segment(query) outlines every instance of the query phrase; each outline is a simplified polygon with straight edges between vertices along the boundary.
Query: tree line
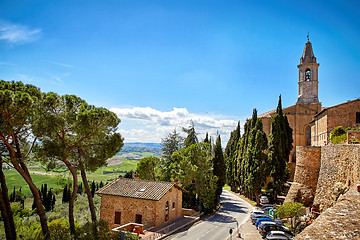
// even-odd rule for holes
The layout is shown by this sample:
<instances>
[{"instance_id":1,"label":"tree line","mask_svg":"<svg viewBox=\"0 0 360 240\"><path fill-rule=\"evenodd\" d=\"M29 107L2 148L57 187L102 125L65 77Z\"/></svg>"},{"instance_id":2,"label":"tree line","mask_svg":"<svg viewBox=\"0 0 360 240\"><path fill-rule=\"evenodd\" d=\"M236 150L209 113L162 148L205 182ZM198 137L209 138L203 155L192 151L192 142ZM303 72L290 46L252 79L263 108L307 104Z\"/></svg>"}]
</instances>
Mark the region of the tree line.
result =
<instances>
[{"instance_id":1,"label":"tree line","mask_svg":"<svg viewBox=\"0 0 360 240\"><path fill-rule=\"evenodd\" d=\"M244 126L244 132L241 137L240 124L239 122L235 130L231 132L230 138L225 149L226 169L226 181L233 191L239 191L251 199L254 199L255 196L261 194L261 189L264 188L270 176L268 188L272 189L274 199L280 193L289 177L290 171L287 164L292 147L292 130L288 122L287 117L282 111L281 100L281 95L279 98L276 114L271 119L271 131L268 139L263 129L262 119L258 118L256 109L253 110L252 118L247 120Z\"/></svg>"},{"instance_id":2,"label":"tree line","mask_svg":"<svg viewBox=\"0 0 360 240\"><path fill-rule=\"evenodd\" d=\"M182 187L188 191L183 194L183 207L188 208L192 208L207 212L211 212L219 205L220 195L226 179L225 166L225 162L221 145L221 139L219 134L213 147L210 139L207 133L204 140L199 142L193 122L191 121L189 128L182 128L182 131L187 134L186 138L181 137L179 133L175 130L162 139L162 148L163 154L161 158L149 157L141 159L137 166L136 172L139 174L139 178L147 180L174 181L177 178Z\"/></svg>"},{"instance_id":3,"label":"tree line","mask_svg":"<svg viewBox=\"0 0 360 240\"><path fill-rule=\"evenodd\" d=\"M9 82L1 80L0 85L0 207L7 239L16 239L17 237L8 191L2 166L5 162L17 171L28 184L34 199L34 205L39 216L42 230L42 238L50 239L51 235L43 203L45 194L38 190L28 169L28 164L32 161L39 161L49 169L61 168L65 166L72 173L72 192L69 201L69 219L71 237L77 239L74 216L74 203L78 188L78 172L80 172L85 191L87 195L92 222L97 223L94 205L92 199L93 195L87 180L86 172L95 170L105 165L107 159L118 153L123 145L123 139L120 134L116 132L120 120L115 113L103 108L87 104L86 101L74 95L65 95L61 96L52 92L46 93L32 85L13 81ZM97 228L93 228L93 236L97 237ZM46 200L48 195L46 190Z\"/></svg>"}]
</instances>

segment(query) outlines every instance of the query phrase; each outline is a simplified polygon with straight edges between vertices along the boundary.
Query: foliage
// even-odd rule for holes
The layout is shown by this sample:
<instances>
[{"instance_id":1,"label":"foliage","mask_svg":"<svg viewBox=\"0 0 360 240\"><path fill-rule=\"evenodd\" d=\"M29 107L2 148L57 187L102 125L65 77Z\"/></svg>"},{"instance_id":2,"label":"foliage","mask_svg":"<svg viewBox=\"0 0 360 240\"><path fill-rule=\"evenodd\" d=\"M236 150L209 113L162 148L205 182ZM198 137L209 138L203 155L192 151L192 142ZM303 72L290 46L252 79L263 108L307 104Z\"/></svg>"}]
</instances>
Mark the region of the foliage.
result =
<instances>
[{"instance_id":1,"label":"foliage","mask_svg":"<svg viewBox=\"0 0 360 240\"><path fill-rule=\"evenodd\" d=\"M2 149L2 156L8 156L5 158L10 160L12 166L16 169L26 182L31 190L34 197L43 232L44 234L48 234L48 230L47 221L44 209L42 205L38 191L32 179L27 165L30 153L31 153L37 139L40 136L38 131L39 125L43 120L40 114L40 104L42 100L42 96L39 89L32 85L25 85L21 82L13 82L0 81L0 149ZM8 212L7 217L13 213ZM5 211L10 211L7 207ZM8 222L8 217L4 220Z\"/></svg>"},{"instance_id":2,"label":"foliage","mask_svg":"<svg viewBox=\"0 0 360 240\"><path fill-rule=\"evenodd\" d=\"M221 145L221 141L220 134L217 138L217 139L216 143L214 147L214 155L212 159L213 165L213 173L217 178L215 196L216 194L216 206L220 201L220 196L222 192L222 189L225 184L226 180L226 168L225 161L222 148Z\"/></svg>"},{"instance_id":3,"label":"foliage","mask_svg":"<svg viewBox=\"0 0 360 240\"><path fill-rule=\"evenodd\" d=\"M302 215L305 208L303 205L303 204L297 202L293 203L291 202L287 202L277 208L277 216L281 218L295 218L295 221L292 222L292 227L294 228L296 224L296 217L298 217Z\"/></svg>"},{"instance_id":4,"label":"foliage","mask_svg":"<svg viewBox=\"0 0 360 240\"><path fill-rule=\"evenodd\" d=\"M66 184L63 190L62 199L62 203L68 203L70 200L71 196L71 192L70 187L71 187L69 184L69 188Z\"/></svg>"},{"instance_id":5,"label":"foliage","mask_svg":"<svg viewBox=\"0 0 360 240\"><path fill-rule=\"evenodd\" d=\"M188 195L193 196L199 196L200 190L200 180L203 175L209 174L211 168L213 167L211 161L211 154L210 145L207 143L197 143L181 149L173 154L173 162L170 167L171 169L171 174L172 178L178 177L179 181L184 188L189 191ZM194 207L196 207L194 199L190 197L184 197L184 205Z\"/></svg>"},{"instance_id":6,"label":"foliage","mask_svg":"<svg viewBox=\"0 0 360 240\"><path fill-rule=\"evenodd\" d=\"M337 144L342 144L346 142L347 138L347 131L342 128L342 126L339 126L335 128L334 129L330 134L330 137L329 137L332 144L336 145Z\"/></svg>"},{"instance_id":7,"label":"foliage","mask_svg":"<svg viewBox=\"0 0 360 240\"><path fill-rule=\"evenodd\" d=\"M148 157L141 159L138 164L136 169L136 173L139 174L139 178L143 180L151 180L155 181L156 179L156 174L155 176L157 165L158 167L159 159L160 158L152 157Z\"/></svg>"},{"instance_id":8,"label":"foliage","mask_svg":"<svg viewBox=\"0 0 360 240\"><path fill-rule=\"evenodd\" d=\"M252 199L255 194L259 194L263 185L264 185L267 176L265 171L267 158L265 151L268 146L267 137L263 130L262 120L257 118L257 111L255 108L251 119L247 121L244 127L245 131L241 141L238 143L238 147L237 149L238 153L239 171L239 181L245 194Z\"/></svg>"},{"instance_id":9,"label":"foliage","mask_svg":"<svg viewBox=\"0 0 360 240\"><path fill-rule=\"evenodd\" d=\"M184 139L176 132L175 128L174 131L170 133L164 138L161 141L162 148L161 149L163 152L159 167L162 174L160 175L161 180L166 181L170 181L171 176L170 167L173 161L172 160L172 154L180 149L183 145L183 143Z\"/></svg>"},{"instance_id":10,"label":"foliage","mask_svg":"<svg viewBox=\"0 0 360 240\"><path fill-rule=\"evenodd\" d=\"M240 123L239 121L235 130L231 132L229 141L228 142L226 146L224 155L225 159L226 169L226 181L229 186L230 186L232 191L236 191L238 184L239 186L238 179L238 170L237 151L237 147L239 142L241 138L240 127Z\"/></svg>"},{"instance_id":11,"label":"foliage","mask_svg":"<svg viewBox=\"0 0 360 240\"><path fill-rule=\"evenodd\" d=\"M126 178L133 179L134 177L134 171L130 170L132 171L127 172L124 176L124 178Z\"/></svg>"},{"instance_id":12,"label":"foliage","mask_svg":"<svg viewBox=\"0 0 360 240\"><path fill-rule=\"evenodd\" d=\"M79 97L72 95L68 95L60 96L55 93L43 94L42 109L41 113L44 120L37 130L41 135L40 141L43 143L34 149L38 158L52 167L56 167L56 163L60 161L66 165L73 177L73 192L69 202L69 218L71 233L75 233L73 214L73 205L77 191L77 169L81 170L81 175L88 198L93 221L96 221L95 211L92 200L95 191L91 192L87 183L86 171L93 171L98 168L106 165L106 160L114 155L120 150L123 145L123 140L120 134L116 132L120 119L112 112L104 108L98 108L88 104Z\"/></svg>"},{"instance_id":13,"label":"foliage","mask_svg":"<svg viewBox=\"0 0 360 240\"><path fill-rule=\"evenodd\" d=\"M204 211L205 212L212 212L217 206L219 202L217 193L219 185L218 186L219 178L212 173L210 172L207 174L203 174L201 177L202 180L201 185L201 190L200 188L201 194L201 207Z\"/></svg>"},{"instance_id":14,"label":"foliage","mask_svg":"<svg viewBox=\"0 0 360 240\"><path fill-rule=\"evenodd\" d=\"M182 128L183 131L188 134L184 142L184 146L187 147L191 146L190 145L198 143L197 133L196 133L193 121L191 119L189 128Z\"/></svg>"},{"instance_id":15,"label":"foliage","mask_svg":"<svg viewBox=\"0 0 360 240\"><path fill-rule=\"evenodd\" d=\"M287 116L282 113L281 98L280 94L276 113L271 120L271 132L269 136L270 140L269 152L268 157L269 158L268 165L268 170L272 179L272 184L274 197L276 198L277 194L279 194L283 188L290 174L290 171L287 164L292 146L293 139L292 136L292 130L287 120Z\"/></svg>"}]
</instances>

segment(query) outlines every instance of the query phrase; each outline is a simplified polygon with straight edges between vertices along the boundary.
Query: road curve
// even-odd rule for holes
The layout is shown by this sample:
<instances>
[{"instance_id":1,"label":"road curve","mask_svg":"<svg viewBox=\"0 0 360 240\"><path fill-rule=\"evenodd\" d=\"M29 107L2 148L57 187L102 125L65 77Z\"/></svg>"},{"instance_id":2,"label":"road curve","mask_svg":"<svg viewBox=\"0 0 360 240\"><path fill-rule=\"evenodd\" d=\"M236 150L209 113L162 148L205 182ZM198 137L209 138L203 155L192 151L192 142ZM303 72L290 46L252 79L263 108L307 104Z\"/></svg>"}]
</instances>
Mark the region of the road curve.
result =
<instances>
[{"instance_id":1,"label":"road curve","mask_svg":"<svg viewBox=\"0 0 360 240\"><path fill-rule=\"evenodd\" d=\"M250 213L253 209L251 205L239 197L223 189L221 196L221 206L220 210L213 215L207 218L202 220L195 225L191 226L190 228L186 228L175 234L165 239L182 240L220 240L227 239L230 235L229 233L230 229L237 229L237 226L241 226L242 224L246 222L249 217Z\"/></svg>"}]
</instances>

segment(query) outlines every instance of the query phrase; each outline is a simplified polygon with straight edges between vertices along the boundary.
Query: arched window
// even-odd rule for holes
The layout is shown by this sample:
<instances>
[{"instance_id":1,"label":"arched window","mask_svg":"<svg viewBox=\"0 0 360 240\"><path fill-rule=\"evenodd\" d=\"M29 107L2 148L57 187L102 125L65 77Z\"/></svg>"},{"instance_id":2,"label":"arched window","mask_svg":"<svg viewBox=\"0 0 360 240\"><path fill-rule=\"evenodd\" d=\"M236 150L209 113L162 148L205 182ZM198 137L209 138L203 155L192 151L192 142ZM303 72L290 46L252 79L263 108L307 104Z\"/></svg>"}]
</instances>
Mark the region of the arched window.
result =
<instances>
[{"instance_id":1,"label":"arched window","mask_svg":"<svg viewBox=\"0 0 360 240\"><path fill-rule=\"evenodd\" d=\"M310 77L311 73L310 69L307 69L305 73L305 79L306 81L310 81L312 79Z\"/></svg>"}]
</instances>

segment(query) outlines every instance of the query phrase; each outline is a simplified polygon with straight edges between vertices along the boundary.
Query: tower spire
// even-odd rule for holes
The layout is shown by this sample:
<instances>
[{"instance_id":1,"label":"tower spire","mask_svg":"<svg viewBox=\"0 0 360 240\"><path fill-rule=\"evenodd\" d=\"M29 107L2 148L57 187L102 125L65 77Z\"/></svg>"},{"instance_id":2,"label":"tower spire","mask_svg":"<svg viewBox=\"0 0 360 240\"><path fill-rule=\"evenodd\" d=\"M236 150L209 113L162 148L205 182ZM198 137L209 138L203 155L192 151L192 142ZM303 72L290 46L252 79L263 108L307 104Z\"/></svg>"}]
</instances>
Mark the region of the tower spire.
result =
<instances>
[{"instance_id":1,"label":"tower spire","mask_svg":"<svg viewBox=\"0 0 360 240\"><path fill-rule=\"evenodd\" d=\"M298 99L297 103L315 103L319 102L318 97L318 69L319 65L316 61L316 57L314 55L311 43L309 40L309 33L307 36L308 40L305 45L303 53L300 59L300 63L298 66L299 71L298 92Z\"/></svg>"}]
</instances>

